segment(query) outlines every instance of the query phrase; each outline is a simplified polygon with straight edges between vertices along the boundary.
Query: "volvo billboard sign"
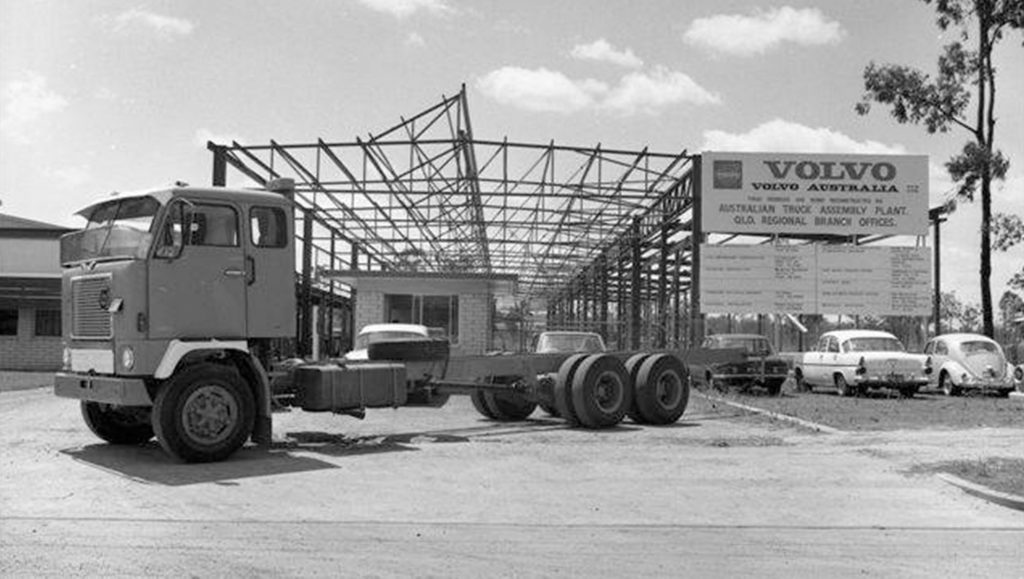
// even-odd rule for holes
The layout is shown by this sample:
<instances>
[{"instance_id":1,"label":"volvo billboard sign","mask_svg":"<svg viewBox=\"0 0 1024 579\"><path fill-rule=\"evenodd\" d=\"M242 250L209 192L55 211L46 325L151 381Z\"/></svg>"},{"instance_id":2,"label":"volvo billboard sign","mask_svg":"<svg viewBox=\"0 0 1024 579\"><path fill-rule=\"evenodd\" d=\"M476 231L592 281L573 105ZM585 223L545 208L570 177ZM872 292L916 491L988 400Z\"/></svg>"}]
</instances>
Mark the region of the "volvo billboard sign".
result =
<instances>
[{"instance_id":1,"label":"volvo billboard sign","mask_svg":"<svg viewBox=\"0 0 1024 579\"><path fill-rule=\"evenodd\" d=\"M928 227L928 165L926 156L906 155L878 155L704 152L702 156L702 227L705 232L738 233L744 234L925 235Z\"/></svg>"}]
</instances>

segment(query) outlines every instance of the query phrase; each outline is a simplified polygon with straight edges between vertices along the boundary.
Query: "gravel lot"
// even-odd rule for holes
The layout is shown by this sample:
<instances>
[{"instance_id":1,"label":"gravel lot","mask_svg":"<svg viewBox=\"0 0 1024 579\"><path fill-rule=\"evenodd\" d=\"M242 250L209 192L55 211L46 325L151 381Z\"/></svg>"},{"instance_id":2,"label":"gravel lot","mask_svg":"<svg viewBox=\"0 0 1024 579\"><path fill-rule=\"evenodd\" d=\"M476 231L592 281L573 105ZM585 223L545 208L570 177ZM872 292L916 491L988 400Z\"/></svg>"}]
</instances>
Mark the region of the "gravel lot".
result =
<instances>
[{"instance_id":1,"label":"gravel lot","mask_svg":"<svg viewBox=\"0 0 1024 579\"><path fill-rule=\"evenodd\" d=\"M852 431L817 433L696 395L680 423L662 429L625 423L602 432L571 428L538 412L522 423L497 423L481 419L466 397L456 397L442 409L373 410L363 421L323 413L287 412L275 414L274 444L269 448L246 447L226 462L194 465L176 464L154 443L122 447L100 443L83 424L75 401L54 397L44 374L3 379L13 389L0 395L0 576L250 576L481 577L563 576L608 577L750 576L767 577L820 576L1013 577L1023 553L1024 514L973 497L915 467L993 455L1024 456L1020 427ZM837 397L823 393L798 398L837 403ZM909 401L877 400L903 406L926 405L924 398ZM752 404L766 397L745 397Z\"/></svg>"}]
</instances>

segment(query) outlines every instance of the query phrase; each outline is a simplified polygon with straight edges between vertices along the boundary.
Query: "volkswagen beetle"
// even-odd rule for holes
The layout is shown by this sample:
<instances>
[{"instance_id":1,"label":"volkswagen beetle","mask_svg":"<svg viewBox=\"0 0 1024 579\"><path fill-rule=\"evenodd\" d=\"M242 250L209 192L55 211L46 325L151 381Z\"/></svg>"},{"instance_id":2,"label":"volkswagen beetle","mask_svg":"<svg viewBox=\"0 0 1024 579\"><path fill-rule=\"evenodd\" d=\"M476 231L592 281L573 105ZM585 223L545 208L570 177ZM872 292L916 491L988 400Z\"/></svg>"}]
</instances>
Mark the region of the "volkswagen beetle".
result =
<instances>
[{"instance_id":1,"label":"volkswagen beetle","mask_svg":"<svg viewBox=\"0 0 1024 579\"><path fill-rule=\"evenodd\" d=\"M955 396L969 390L992 392L1005 396L1014 389L1013 369L999 344L984 335L969 333L943 334L932 339L926 344L924 353L932 357L934 369L929 381L929 387L938 389L948 396Z\"/></svg>"}]
</instances>

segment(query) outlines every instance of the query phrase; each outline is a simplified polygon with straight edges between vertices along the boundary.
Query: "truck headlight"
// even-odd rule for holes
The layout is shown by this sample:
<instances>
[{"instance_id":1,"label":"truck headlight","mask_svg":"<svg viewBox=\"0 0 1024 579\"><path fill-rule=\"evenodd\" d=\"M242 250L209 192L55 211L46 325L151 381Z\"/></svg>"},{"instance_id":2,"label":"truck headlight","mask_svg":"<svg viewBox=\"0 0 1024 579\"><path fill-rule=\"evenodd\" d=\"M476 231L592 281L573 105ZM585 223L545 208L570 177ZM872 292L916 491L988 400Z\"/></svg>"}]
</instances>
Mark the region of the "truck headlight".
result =
<instances>
[{"instance_id":1,"label":"truck headlight","mask_svg":"<svg viewBox=\"0 0 1024 579\"><path fill-rule=\"evenodd\" d=\"M71 348L66 345L63 347L62 358L62 364L63 370L67 371L71 371L72 359L72 355Z\"/></svg>"},{"instance_id":2,"label":"truck headlight","mask_svg":"<svg viewBox=\"0 0 1024 579\"><path fill-rule=\"evenodd\" d=\"M127 370L131 370L134 366L135 362L135 357L133 347L127 346L122 351L121 361L123 369Z\"/></svg>"}]
</instances>

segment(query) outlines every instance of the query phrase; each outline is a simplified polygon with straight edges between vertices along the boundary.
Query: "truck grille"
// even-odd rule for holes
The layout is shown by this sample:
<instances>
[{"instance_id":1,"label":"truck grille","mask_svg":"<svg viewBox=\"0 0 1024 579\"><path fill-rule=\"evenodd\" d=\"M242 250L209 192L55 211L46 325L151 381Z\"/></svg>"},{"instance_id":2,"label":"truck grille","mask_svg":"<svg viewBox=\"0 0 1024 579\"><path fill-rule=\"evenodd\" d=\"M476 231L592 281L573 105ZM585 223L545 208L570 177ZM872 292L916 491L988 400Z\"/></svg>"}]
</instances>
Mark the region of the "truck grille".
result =
<instances>
[{"instance_id":1,"label":"truck grille","mask_svg":"<svg viewBox=\"0 0 1024 579\"><path fill-rule=\"evenodd\" d=\"M105 301L109 302L110 292L110 275L73 278L71 282L72 290L72 338L99 338L106 339L111 337L111 322L112 316L105 307L101 306L101 299L105 295Z\"/></svg>"}]
</instances>

